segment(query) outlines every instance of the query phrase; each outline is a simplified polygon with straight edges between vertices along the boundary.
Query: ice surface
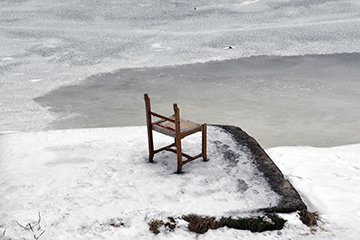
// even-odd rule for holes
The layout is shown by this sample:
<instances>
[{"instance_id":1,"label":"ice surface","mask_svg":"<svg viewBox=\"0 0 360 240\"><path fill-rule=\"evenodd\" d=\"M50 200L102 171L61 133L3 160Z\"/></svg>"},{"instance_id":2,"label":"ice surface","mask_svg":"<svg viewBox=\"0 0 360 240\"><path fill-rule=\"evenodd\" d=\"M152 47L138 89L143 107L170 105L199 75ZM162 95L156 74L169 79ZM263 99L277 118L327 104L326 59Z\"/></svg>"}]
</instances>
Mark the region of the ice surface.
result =
<instances>
[{"instance_id":1,"label":"ice surface","mask_svg":"<svg viewBox=\"0 0 360 240\"><path fill-rule=\"evenodd\" d=\"M181 115L198 122L229 124L239 126L253 136L265 147L283 145L301 145L324 146L347 144L360 141L360 136L353 134L353 129L360 129L360 82L358 78L360 74L360 54L339 54L337 55L311 55L300 57L254 57L243 59L168 67L125 69L109 74L104 74L87 79L83 84L61 88L35 100L60 116L49 128L66 128L97 127L143 125L145 121L143 93L147 92L152 100L152 107L156 111L172 115L172 103L178 103L181 111Z\"/></svg>"},{"instance_id":2,"label":"ice surface","mask_svg":"<svg viewBox=\"0 0 360 240\"><path fill-rule=\"evenodd\" d=\"M359 15L360 5L357 0L337 1L284 1L272 0L250 1L169 1L88 1L84 3L69 1L52 1L42 2L31 0L27 1L1 1L0 6L0 75L0 127L0 131L32 131L47 128L67 128L80 125L70 121L84 122L84 126L97 125L88 116L93 114L97 105L104 105L95 99L91 100L95 107L77 111L71 98L62 108L68 108L69 112L62 110L57 114L35 103L33 99L61 86L77 84L84 80L85 87L92 75L116 71L120 69L167 66L232 59L242 59L253 56L299 56L309 54L359 53L360 49L359 43L360 29ZM358 142L359 139L349 134L349 128L358 127L357 114L352 115L351 110L358 108L358 94L349 93L349 99L342 99L346 94L342 89L330 88L326 85L319 91L317 75L311 75L315 68L323 66L321 62L325 58L299 69L304 73L310 73L311 77L291 75L290 84L285 86L266 74L254 79L255 83L249 78L242 79L241 84L249 87L236 92L240 86L220 76L207 84L205 80L199 84L196 79L182 79L187 90L201 88L196 93L206 92L216 97L194 99L180 98L175 100L186 106L198 101L203 111L213 112L211 106L217 111L225 106L225 111L219 114L227 117L224 123L240 125L265 146L300 144L319 146L337 145ZM357 85L348 85L348 79L357 79L356 65L349 73L346 67L335 67L331 64L325 77L335 73L336 86L345 83L345 89L357 89ZM132 108L125 108L121 113L120 125L143 124ZM127 89L131 93L137 93L139 86L150 86L146 82L133 79ZM227 106L239 101L239 95L249 97L248 109ZM298 103L297 98L291 99L290 95L302 95L312 88L308 102ZM171 87L164 85L164 93L172 96ZM58 124L62 118L71 119L68 124ZM270 104L269 97L283 95ZM274 129L271 139L265 138L270 135L265 129ZM190 73L183 67L183 72L173 77L181 78L181 74ZM260 95L250 90L256 87L260 87ZM114 125L108 118L101 125ZM105 107L99 113L111 114L112 108L107 112ZM152 78L158 84L167 79ZM172 103L173 99L163 95L157 97L167 99ZM301 107L301 115L291 108ZM207 115L208 119L220 122L217 118ZM316 128L318 138L310 134ZM285 115L290 116L280 121L275 120ZM315 103L309 100L319 96ZM140 106L140 99L133 106ZM327 129L338 129L328 133ZM341 132L343 139L337 139ZM334 96L329 104L329 96ZM285 139L280 142L272 139ZM308 130L303 126L312 126ZM108 90L105 95L112 95ZM192 71L195 67L188 65ZM137 99L142 96L131 96Z\"/></svg>"}]
</instances>

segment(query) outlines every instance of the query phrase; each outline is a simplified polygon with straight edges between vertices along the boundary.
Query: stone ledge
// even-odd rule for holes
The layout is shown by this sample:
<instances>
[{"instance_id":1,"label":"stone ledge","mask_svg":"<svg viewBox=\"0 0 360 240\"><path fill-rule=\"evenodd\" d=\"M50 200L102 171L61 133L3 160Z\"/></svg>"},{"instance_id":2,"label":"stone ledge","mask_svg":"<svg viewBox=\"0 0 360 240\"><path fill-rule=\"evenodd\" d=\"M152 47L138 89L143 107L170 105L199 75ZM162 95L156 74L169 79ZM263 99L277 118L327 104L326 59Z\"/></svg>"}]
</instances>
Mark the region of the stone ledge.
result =
<instances>
[{"instance_id":1,"label":"stone ledge","mask_svg":"<svg viewBox=\"0 0 360 240\"><path fill-rule=\"evenodd\" d=\"M264 175L271 187L273 191L280 195L282 198L281 202L276 206L271 207L263 209L260 209L260 211L281 213L287 213L304 210L302 209L307 209L307 207L296 190L289 181L285 179L282 173L272 160L254 138L250 136L240 128L235 126L221 125L213 125L223 129L232 135L235 141L240 144L247 147L250 150L254 157L254 162L257 167Z\"/></svg>"}]
</instances>

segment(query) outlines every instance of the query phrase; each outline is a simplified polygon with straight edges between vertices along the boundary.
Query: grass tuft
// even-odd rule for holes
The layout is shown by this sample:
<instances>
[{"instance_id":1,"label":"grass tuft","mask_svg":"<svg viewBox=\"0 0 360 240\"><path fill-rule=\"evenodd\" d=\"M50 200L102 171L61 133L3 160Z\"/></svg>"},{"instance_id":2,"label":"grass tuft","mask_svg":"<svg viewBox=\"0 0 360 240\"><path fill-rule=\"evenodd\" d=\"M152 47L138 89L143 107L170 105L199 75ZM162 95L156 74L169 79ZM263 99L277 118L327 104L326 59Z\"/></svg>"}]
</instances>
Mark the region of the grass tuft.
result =
<instances>
[{"instance_id":1,"label":"grass tuft","mask_svg":"<svg viewBox=\"0 0 360 240\"><path fill-rule=\"evenodd\" d=\"M311 226L317 226L317 221L320 220L319 215L317 212L309 212L305 209L299 213L300 217L300 220L306 225L310 227Z\"/></svg>"},{"instance_id":2,"label":"grass tuft","mask_svg":"<svg viewBox=\"0 0 360 240\"><path fill-rule=\"evenodd\" d=\"M159 227L160 229L163 225L164 226L170 230L168 231L174 231L174 230L176 227L176 222L175 218L171 217L168 218L169 221L165 223L161 220L152 219L148 224L150 226L149 230L156 234L160 233Z\"/></svg>"},{"instance_id":3,"label":"grass tuft","mask_svg":"<svg viewBox=\"0 0 360 240\"><path fill-rule=\"evenodd\" d=\"M215 219L214 217L202 217L192 214L191 215L183 216L182 218L189 223L188 228L189 230L197 233L202 234L206 232L210 229L217 229Z\"/></svg>"},{"instance_id":4,"label":"grass tuft","mask_svg":"<svg viewBox=\"0 0 360 240\"><path fill-rule=\"evenodd\" d=\"M161 233L160 232L159 228L164 225L164 222L160 220L153 219L147 224L150 226L149 230L153 232L155 234Z\"/></svg>"}]
</instances>

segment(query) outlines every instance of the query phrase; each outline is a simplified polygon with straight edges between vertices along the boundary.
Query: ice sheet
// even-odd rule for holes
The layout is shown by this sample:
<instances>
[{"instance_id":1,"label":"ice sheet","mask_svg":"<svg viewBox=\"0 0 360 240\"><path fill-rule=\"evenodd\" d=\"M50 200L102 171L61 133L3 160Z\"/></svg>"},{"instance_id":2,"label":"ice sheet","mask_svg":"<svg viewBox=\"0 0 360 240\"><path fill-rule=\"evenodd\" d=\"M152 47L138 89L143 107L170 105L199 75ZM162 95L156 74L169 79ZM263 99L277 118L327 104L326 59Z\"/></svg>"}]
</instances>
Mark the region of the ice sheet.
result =
<instances>
[{"instance_id":1,"label":"ice sheet","mask_svg":"<svg viewBox=\"0 0 360 240\"><path fill-rule=\"evenodd\" d=\"M88 127L92 119L84 120L84 112L74 112L74 102L69 101L69 113L54 114L32 100L62 86L77 84L96 74L116 71L120 69L167 66L232 59L242 59L253 56L299 56L309 54L331 54L360 52L359 40L360 26L359 18L360 4L357 0L335 1L285 1L271 0L249 1L177 1L164 2L159 0L152 1L142 0L136 2L127 0L102 2L91 0L85 3L66 0L60 1L1 1L0 6L0 97L0 131L33 131L55 127L61 118L71 119L76 115ZM335 129L340 125L345 125L349 128L359 126L346 123L340 118L342 111L335 117L326 113L330 110L321 102L321 107L301 110L306 114L296 114L291 120L285 119L283 123L274 121L274 117L258 116L259 111L272 112L283 117L295 102L287 99L274 109L270 107L268 99L255 97L252 93L250 106L257 106L253 112L246 112L242 120L232 109L219 114L226 116L225 124L237 124L246 129L266 146L298 144L319 145L345 144L359 141L346 134L345 141L337 141L333 133L316 140L311 136L300 141L291 141L305 130L300 126L324 121L328 129ZM205 90L211 93L225 85L232 89L237 86L229 83L220 76L208 84L203 82L189 84L188 89L200 87L196 93ZM225 87L215 96L223 105L239 102L234 91L227 92ZM335 92L334 105L336 109L352 109L359 106L351 104L359 100L353 96L345 103L335 101L340 92ZM347 76L346 68L335 68L334 72L339 76L337 83L342 83L346 77L355 78L358 74ZM262 137L263 130L274 128L273 139L291 139L283 142L274 142ZM134 92L145 83L134 80L128 87L129 92ZM314 95L327 99L334 91L317 91ZM294 92L281 91L287 95L304 90L296 88L304 79L300 78L295 85ZM129 114L125 126L130 122L143 123L136 117ZM219 110L218 104L209 97L207 106L215 106L215 110ZM302 72L313 72L314 64L303 68ZM320 118L316 113L314 118L308 119L315 112L324 112L325 118ZM175 101L183 101L187 106L195 101L184 98ZM157 84L171 80L152 78ZM121 115L130 113L134 110L125 108ZM263 76L262 80L269 82L272 76ZM339 118L329 125L326 119ZM252 84L251 79L245 79L242 84ZM286 130L285 134L275 136L282 129ZM60 128L69 128L74 125L70 123ZM183 79L184 83L192 82L192 79ZM100 103L93 99L94 108ZM164 92L172 93L165 85ZM350 114L344 113L344 119L348 119ZM105 118L103 125L110 125ZM316 81L310 88L318 86ZM341 128L338 132L349 131ZM194 99L201 103L204 99ZM358 115L350 115L354 120ZM319 125L313 127L318 130ZM277 95L276 91L271 93Z\"/></svg>"},{"instance_id":2,"label":"ice sheet","mask_svg":"<svg viewBox=\"0 0 360 240\"><path fill-rule=\"evenodd\" d=\"M50 129L141 125L145 124L145 115L143 93L149 93L154 111L169 115L172 115L172 103L178 103L182 116L197 122L228 124L239 126L253 136L265 147L288 145L333 146L360 142L360 136L354 133L354 129L360 129L360 80L360 54L336 54L334 55L310 55L299 57L268 57L264 56L171 67L125 69L109 74L98 75L88 79L79 85L63 87L35 100L57 114L59 118L50 125Z\"/></svg>"}]
</instances>

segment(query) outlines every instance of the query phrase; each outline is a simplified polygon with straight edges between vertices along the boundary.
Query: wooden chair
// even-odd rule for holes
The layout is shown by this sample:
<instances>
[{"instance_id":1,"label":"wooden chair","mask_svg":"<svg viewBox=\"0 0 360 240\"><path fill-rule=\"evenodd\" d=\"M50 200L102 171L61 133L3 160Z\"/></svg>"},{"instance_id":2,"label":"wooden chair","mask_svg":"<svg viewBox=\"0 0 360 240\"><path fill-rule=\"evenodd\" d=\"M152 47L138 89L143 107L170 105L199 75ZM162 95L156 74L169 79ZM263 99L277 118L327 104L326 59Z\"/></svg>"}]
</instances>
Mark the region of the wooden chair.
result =
<instances>
[{"instance_id":1,"label":"wooden chair","mask_svg":"<svg viewBox=\"0 0 360 240\"><path fill-rule=\"evenodd\" d=\"M199 124L180 118L180 113L176 103L173 105L174 111L174 115L170 117L166 117L151 111L150 99L147 94L144 95L146 110L146 116L148 137L149 157L149 162L153 162L154 155L157 153L165 150L173 152L177 154L177 173L181 173L183 165L196 159L202 157L204 161L207 161L206 150L207 144L206 133L207 129L206 124ZM199 154L193 157L189 155L182 152L181 143L181 139L187 136L200 131L202 132L202 152ZM152 130L161 133L174 138L174 143L159 149L154 150L153 138ZM159 118L160 120L152 123L152 116ZM183 157L187 158L187 160L183 161Z\"/></svg>"}]
</instances>

